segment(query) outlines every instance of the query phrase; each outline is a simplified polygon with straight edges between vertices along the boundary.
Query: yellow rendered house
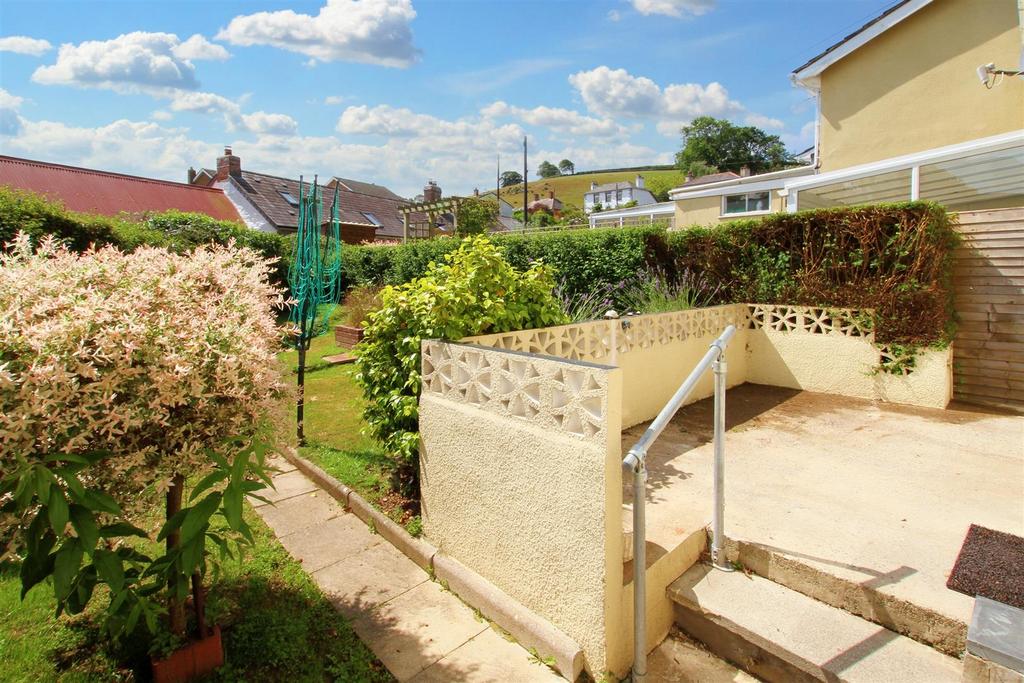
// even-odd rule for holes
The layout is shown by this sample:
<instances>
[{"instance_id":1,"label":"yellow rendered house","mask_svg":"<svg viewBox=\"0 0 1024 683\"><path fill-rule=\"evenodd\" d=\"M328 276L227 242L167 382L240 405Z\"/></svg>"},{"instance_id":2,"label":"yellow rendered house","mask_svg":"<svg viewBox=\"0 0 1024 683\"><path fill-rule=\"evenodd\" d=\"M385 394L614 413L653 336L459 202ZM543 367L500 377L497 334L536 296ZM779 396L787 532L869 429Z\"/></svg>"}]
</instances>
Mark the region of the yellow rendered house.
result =
<instances>
[{"instance_id":1,"label":"yellow rendered house","mask_svg":"<svg viewBox=\"0 0 1024 683\"><path fill-rule=\"evenodd\" d=\"M677 227L783 211L911 199L935 200L954 210L1024 206L1024 3L1020 0L904 0L795 70L791 80L816 96L815 144L807 166L766 174L688 183L671 191Z\"/></svg>"}]
</instances>

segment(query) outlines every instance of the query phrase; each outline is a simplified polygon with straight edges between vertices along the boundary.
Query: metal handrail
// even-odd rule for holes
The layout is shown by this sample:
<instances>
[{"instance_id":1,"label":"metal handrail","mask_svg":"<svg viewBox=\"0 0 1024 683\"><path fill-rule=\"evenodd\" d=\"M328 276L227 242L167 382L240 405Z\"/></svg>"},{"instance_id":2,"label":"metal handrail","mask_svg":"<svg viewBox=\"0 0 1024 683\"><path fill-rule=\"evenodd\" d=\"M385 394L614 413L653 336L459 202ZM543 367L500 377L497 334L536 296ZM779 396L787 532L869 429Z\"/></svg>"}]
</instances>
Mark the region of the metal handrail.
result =
<instances>
[{"instance_id":1,"label":"metal handrail","mask_svg":"<svg viewBox=\"0 0 1024 683\"><path fill-rule=\"evenodd\" d=\"M729 325L711 345L707 352L636 443L628 452L622 463L624 470L632 472L634 479L633 488L634 646L633 683L640 683L646 679L646 534L645 522L646 460L648 451L690 394L710 366L714 371L714 467L713 488L714 504L712 524L712 563L716 568L728 571L733 570L725 561L723 552L725 395L727 364L723 357L728 344L736 332L735 325Z\"/></svg>"}]
</instances>

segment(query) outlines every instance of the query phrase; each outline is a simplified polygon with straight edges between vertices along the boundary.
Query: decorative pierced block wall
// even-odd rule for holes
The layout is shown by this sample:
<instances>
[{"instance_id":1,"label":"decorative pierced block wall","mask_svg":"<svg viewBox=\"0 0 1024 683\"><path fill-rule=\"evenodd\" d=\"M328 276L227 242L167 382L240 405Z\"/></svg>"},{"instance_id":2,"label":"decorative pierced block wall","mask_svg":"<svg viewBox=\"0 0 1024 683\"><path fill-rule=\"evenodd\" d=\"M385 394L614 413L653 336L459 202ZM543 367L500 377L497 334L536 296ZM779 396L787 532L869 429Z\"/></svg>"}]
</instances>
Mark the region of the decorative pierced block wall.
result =
<instances>
[{"instance_id":1,"label":"decorative pierced block wall","mask_svg":"<svg viewBox=\"0 0 1024 683\"><path fill-rule=\"evenodd\" d=\"M483 346L590 362L611 362L613 348L619 354L694 338L714 339L731 323L741 330L747 326L749 312L746 305L735 304L675 312L634 316L608 321L601 320L562 326L464 338L463 342Z\"/></svg>"},{"instance_id":2,"label":"decorative pierced block wall","mask_svg":"<svg viewBox=\"0 0 1024 683\"><path fill-rule=\"evenodd\" d=\"M452 401L474 405L490 412L526 420L545 429L562 432L590 440L603 441L606 435L606 417L608 410L607 375L611 368L576 362L572 363L552 359L441 341L424 341L422 348L422 393L437 394Z\"/></svg>"},{"instance_id":3,"label":"decorative pierced block wall","mask_svg":"<svg viewBox=\"0 0 1024 683\"><path fill-rule=\"evenodd\" d=\"M871 325L871 310L862 310L810 307L783 305L751 304L749 308L749 329L785 332L800 332L863 338L873 341L874 335Z\"/></svg>"}]
</instances>

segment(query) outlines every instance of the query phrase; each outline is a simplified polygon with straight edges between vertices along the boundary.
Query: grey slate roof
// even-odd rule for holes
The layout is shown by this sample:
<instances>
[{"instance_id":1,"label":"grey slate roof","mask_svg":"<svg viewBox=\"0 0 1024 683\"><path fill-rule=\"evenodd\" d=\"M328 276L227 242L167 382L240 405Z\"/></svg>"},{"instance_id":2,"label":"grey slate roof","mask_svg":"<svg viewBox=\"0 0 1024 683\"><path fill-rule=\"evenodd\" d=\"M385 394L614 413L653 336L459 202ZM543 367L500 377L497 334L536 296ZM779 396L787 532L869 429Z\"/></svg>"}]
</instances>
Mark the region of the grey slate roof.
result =
<instances>
[{"instance_id":1,"label":"grey slate roof","mask_svg":"<svg viewBox=\"0 0 1024 683\"><path fill-rule=\"evenodd\" d=\"M339 214L340 223L367 226L376 225L364 214L371 214L377 219L376 232L377 237L402 237L403 229L400 211L408 202L383 186L346 179L335 178L329 181L323 189L323 221L330 219L334 192L334 183L338 182L340 207ZM295 200L299 199L299 180L242 170L241 177L234 176L230 179L271 223L281 230L293 230L297 229L298 207L291 205L282 193L290 194Z\"/></svg>"}]
</instances>

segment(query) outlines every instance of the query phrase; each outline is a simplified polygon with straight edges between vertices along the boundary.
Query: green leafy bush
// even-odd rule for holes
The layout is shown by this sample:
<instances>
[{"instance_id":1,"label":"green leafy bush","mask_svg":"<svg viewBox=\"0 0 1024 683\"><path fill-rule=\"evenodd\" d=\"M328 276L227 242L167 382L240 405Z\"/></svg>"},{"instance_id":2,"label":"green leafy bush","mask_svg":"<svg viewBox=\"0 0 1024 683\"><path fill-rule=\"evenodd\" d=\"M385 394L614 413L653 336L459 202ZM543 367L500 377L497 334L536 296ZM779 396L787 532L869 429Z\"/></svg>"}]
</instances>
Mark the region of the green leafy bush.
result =
<instances>
[{"instance_id":1,"label":"green leafy bush","mask_svg":"<svg viewBox=\"0 0 1024 683\"><path fill-rule=\"evenodd\" d=\"M418 447L418 398L420 390L420 340L433 338L455 340L471 335L563 324L567 320L553 292L555 284L551 268L545 263L535 263L523 272L514 268L487 238L479 236L463 240L456 251L429 265L425 275L404 285L385 287L381 294L381 307L369 316L364 340L358 350L357 379L367 399L364 415L370 434L404 462L404 486L415 491L416 458Z\"/></svg>"},{"instance_id":2,"label":"green leafy bush","mask_svg":"<svg viewBox=\"0 0 1024 683\"><path fill-rule=\"evenodd\" d=\"M52 235L74 251L83 252L91 246L115 246L124 251L131 251L144 246L163 247L178 253L188 252L203 244L227 244L233 240L237 246L250 248L264 257L278 260L272 267L271 280L279 286L287 282L287 258L291 252L288 238L281 235L253 230L239 223L214 219L204 214L182 212L174 210L137 217L125 215L117 217L77 213L68 210L60 203L31 192L0 186L0 249L12 242L19 231L37 242L46 235Z\"/></svg>"}]
</instances>

